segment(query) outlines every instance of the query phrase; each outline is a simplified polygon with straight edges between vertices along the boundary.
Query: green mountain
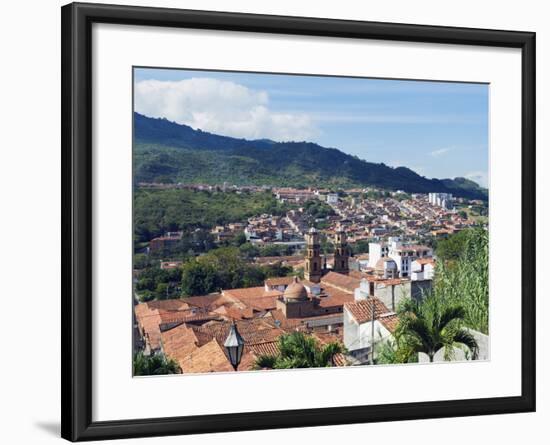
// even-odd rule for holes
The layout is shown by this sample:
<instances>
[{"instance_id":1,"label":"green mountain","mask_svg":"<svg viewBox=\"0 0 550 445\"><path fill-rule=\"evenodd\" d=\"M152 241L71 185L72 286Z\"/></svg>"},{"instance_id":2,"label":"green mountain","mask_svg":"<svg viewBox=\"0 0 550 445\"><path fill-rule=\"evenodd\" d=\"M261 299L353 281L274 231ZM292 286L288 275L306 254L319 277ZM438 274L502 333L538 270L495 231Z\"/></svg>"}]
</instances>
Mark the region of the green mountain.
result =
<instances>
[{"instance_id":1,"label":"green mountain","mask_svg":"<svg viewBox=\"0 0 550 445\"><path fill-rule=\"evenodd\" d=\"M310 142L276 142L269 140L248 140L216 135L163 119L151 118L134 113L134 182L196 182L216 184L227 182L233 184L308 187L338 187L373 186L390 190L402 190L413 193L449 192L455 195L475 199L487 199L487 190L466 178L444 179L428 179L405 167L395 168L382 164L368 162L334 148L326 148Z\"/></svg>"}]
</instances>

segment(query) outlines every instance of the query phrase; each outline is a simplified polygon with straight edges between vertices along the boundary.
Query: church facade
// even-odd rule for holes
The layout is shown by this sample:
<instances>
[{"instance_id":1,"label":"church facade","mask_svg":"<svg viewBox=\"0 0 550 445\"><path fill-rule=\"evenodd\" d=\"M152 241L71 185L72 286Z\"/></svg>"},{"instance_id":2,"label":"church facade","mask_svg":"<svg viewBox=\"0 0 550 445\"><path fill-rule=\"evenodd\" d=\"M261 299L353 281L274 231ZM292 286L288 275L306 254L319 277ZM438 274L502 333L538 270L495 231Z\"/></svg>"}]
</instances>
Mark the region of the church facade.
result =
<instances>
[{"instance_id":1,"label":"church facade","mask_svg":"<svg viewBox=\"0 0 550 445\"><path fill-rule=\"evenodd\" d=\"M319 232L314 228L310 228L305 236L306 242L306 248L304 272L304 278L313 283L319 283L323 275L329 272L325 259L321 256ZM345 232L340 226L336 232L334 239L334 262L332 266L332 271L344 274L349 273L349 266L350 250Z\"/></svg>"}]
</instances>

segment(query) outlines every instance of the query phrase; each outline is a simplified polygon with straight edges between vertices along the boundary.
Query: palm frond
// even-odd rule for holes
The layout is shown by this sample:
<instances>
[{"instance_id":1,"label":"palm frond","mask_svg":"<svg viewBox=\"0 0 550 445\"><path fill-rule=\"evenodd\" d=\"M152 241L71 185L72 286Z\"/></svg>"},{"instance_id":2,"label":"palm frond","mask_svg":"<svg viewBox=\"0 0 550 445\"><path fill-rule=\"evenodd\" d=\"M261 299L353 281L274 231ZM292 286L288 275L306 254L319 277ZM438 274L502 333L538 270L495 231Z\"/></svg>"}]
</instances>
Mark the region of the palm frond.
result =
<instances>
[{"instance_id":1,"label":"palm frond","mask_svg":"<svg viewBox=\"0 0 550 445\"><path fill-rule=\"evenodd\" d=\"M465 329L461 329L454 334L453 339L454 343L462 344L468 347L472 354L472 360L477 360L479 353L479 347L477 342L472 334Z\"/></svg>"},{"instance_id":2,"label":"palm frond","mask_svg":"<svg viewBox=\"0 0 550 445\"><path fill-rule=\"evenodd\" d=\"M317 366L322 367L333 366L333 359L336 354L343 352L343 347L339 343L335 343L330 343L325 346L319 351L317 355L316 362Z\"/></svg>"},{"instance_id":3,"label":"palm frond","mask_svg":"<svg viewBox=\"0 0 550 445\"><path fill-rule=\"evenodd\" d=\"M277 360L277 357L272 355L268 355L264 354L257 357L257 358L254 365L254 369L275 369L276 364Z\"/></svg>"},{"instance_id":4,"label":"palm frond","mask_svg":"<svg viewBox=\"0 0 550 445\"><path fill-rule=\"evenodd\" d=\"M463 320L465 315L465 311L463 307L458 305L455 305L444 309L439 319L438 325L436 329L440 331L446 328L448 324L455 320Z\"/></svg>"}]
</instances>

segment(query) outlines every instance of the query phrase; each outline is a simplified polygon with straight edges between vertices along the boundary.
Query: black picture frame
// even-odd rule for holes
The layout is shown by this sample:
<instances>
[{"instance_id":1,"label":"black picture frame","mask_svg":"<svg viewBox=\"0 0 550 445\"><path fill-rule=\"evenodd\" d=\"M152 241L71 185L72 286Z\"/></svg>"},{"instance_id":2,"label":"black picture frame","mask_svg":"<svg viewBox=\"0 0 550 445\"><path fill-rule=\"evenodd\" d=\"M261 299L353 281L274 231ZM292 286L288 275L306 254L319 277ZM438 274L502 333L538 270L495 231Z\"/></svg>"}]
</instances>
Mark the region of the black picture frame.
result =
<instances>
[{"instance_id":1,"label":"black picture frame","mask_svg":"<svg viewBox=\"0 0 550 445\"><path fill-rule=\"evenodd\" d=\"M506 413L535 411L535 108L535 33L508 31L292 17L94 4L73 3L62 7L62 315L62 438L74 441L296 427ZM92 47L91 26L95 23L221 30L347 38L520 48L522 55L522 244L521 346L521 396L427 402L262 412L92 422L92 135Z\"/></svg>"}]
</instances>

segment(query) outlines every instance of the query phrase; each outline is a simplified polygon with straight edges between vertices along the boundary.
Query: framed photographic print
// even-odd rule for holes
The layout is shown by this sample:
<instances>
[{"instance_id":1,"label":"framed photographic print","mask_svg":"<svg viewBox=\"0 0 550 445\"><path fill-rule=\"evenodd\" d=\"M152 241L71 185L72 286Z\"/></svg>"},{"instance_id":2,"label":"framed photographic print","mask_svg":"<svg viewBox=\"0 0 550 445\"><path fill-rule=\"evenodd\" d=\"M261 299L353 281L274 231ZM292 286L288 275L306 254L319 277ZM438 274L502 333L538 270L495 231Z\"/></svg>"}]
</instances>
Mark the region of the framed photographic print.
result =
<instances>
[{"instance_id":1,"label":"framed photographic print","mask_svg":"<svg viewBox=\"0 0 550 445\"><path fill-rule=\"evenodd\" d=\"M72 441L535 411L535 33L75 3L62 7L62 437Z\"/></svg>"}]
</instances>

